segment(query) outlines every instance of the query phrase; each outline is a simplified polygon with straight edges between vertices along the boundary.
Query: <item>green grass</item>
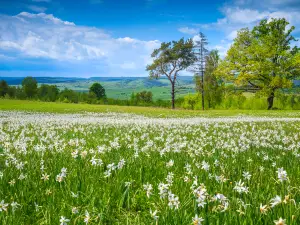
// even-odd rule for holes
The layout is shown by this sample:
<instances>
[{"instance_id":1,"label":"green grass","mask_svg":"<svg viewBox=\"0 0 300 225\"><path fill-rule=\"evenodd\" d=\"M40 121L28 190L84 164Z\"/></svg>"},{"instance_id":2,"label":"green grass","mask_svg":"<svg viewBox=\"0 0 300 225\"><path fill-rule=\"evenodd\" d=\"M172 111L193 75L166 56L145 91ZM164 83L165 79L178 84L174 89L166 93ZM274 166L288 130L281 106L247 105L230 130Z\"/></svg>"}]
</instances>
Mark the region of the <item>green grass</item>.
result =
<instances>
[{"instance_id":1,"label":"green grass","mask_svg":"<svg viewBox=\"0 0 300 225\"><path fill-rule=\"evenodd\" d=\"M237 116L256 116L279 117L300 117L300 111L284 110L276 110L272 111L264 110L208 110L204 111L190 110L176 109L174 110L162 108L148 107L126 106L104 105L78 104L54 102L43 102L23 100L18 100L0 99L0 110L15 110L39 112L66 113L96 112L101 113L106 112L127 113L131 113L153 117L214 117Z\"/></svg>"},{"instance_id":2,"label":"green grass","mask_svg":"<svg viewBox=\"0 0 300 225\"><path fill-rule=\"evenodd\" d=\"M120 115L108 115L100 117L83 115L75 118L71 115L28 114L24 113L7 112L0 115L0 154L0 225L47 225L58 224L62 215L69 219L68 225L83 225L88 211L90 219L88 224L145 225L190 225L196 214L204 220L202 224L231 225L259 225L272 224L281 217L290 225L300 224L300 194L299 187L300 183L299 150L297 146L300 140L300 121L246 122L242 119L237 122L230 122L225 118L222 122L198 123L191 119L182 124L181 119L169 120L165 119L159 120ZM249 191L239 193L234 189L240 180ZM278 167L287 172L287 176L281 182L277 176ZM177 203L169 196L170 192L179 198L178 210L168 204ZM271 199L278 195L281 199L277 206L271 207ZM162 195L159 190L160 183L167 185L166 196ZM148 198L144 185L151 184L152 189ZM221 201L216 199L217 194L223 194L227 200ZM266 205L266 215L260 212L260 204ZM156 222L149 210L158 210ZM33 107L37 107L38 103L22 102ZM67 168L67 174L61 175L62 168ZM243 175L246 171L252 176L248 179ZM121 159L125 159L125 165L120 166ZM48 174L50 179L40 179ZM201 198L204 205L198 205ZM219 177L225 178L221 183ZM49 104L53 105L66 106L61 104ZM175 165L169 164L172 159ZM16 104L14 108L22 108ZM15 203L18 208L12 208ZM92 164L94 158L96 165Z\"/></svg>"}]
</instances>

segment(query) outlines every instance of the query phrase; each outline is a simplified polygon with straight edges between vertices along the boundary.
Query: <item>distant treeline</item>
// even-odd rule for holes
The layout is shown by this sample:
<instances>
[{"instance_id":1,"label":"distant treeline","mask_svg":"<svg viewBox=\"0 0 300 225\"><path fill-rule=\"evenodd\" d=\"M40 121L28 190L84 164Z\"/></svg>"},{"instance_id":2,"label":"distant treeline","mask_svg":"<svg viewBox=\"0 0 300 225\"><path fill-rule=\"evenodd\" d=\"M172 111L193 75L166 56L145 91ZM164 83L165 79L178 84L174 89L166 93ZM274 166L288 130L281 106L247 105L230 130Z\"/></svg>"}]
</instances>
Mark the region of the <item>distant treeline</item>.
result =
<instances>
[{"instance_id":1,"label":"distant treeline","mask_svg":"<svg viewBox=\"0 0 300 225\"><path fill-rule=\"evenodd\" d=\"M110 98L106 96L105 90L101 84L96 82L89 88L89 92L79 92L69 89L60 90L56 85L41 84L39 87L35 78L31 77L27 77L23 79L21 86L9 86L5 80L0 80L0 98L17 99L23 100L28 99L49 102L80 103L116 105L127 106L149 106L171 108L172 105L171 100L153 100L153 94L149 91L145 91L134 93L131 95L130 99L125 100ZM206 85L205 96L204 95L206 109L266 109L267 106L266 97L257 93L250 97L245 97L242 91L238 90L232 85ZM295 88L291 91L287 90L284 92L279 90L276 94L277 97L274 104L274 109L300 109L300 88ZM201 95L199 91L194 94L189 94L181 98L177 98L175 103L176 107L193 110L201 109ZM206 79L212 79L208 75ZM214 83L207 81L207 84Z\"/></svg>"},{"instance_id":2,"label":"distant treeline","mask_svg":"<svg viewBox=\"0 0 300 225\"><path fill-rule=\"evenodd\" d=\"M170 101L162 100L158 100L154 101L152 92L148 91L144 91L135 93L132 93L130 99L125 100L110 98L106 96L105 89L101 84L96 82L89 88L89 92L77 92L73 90L65 88L64 90L60 90L56 85L41 84L39 87L36 79L32 77L27 77L22 80L21 86L11 86L4 80L0 80L0 97L4 98L25 100L26 99L36 100L48 102L52 102L77 103L100 104L116 105L139 106L147 106L170 107L171 104Z\"/></svg>"}]
</instances>

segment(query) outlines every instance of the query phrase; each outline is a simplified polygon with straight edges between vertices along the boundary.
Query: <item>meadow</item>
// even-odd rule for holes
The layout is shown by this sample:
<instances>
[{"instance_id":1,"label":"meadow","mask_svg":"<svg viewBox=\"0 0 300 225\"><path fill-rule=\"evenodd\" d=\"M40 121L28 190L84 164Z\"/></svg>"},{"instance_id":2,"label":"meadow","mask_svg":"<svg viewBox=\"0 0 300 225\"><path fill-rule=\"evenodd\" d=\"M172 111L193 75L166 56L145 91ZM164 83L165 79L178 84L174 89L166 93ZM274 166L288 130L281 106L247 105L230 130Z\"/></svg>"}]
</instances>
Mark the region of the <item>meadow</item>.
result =
<instances>
[{"instance_id":1,"label":"meadow","mask_svg":"<svg viewBox=\"0 0 300 225\"><path fill-rule=\"evenodd\" d=\"M99 106L7 100L0 100L0 224L155 224L218 224L222 225L247 224L300 224L300 218L300 169L299 164L300 150L300 123L299 112L286 111L270 112L252 112L228 111L226 116L222 115L222 111L210 111L206 113L192 111L159 109L142 107L125 107ZM135 108L136 112L129 111Z\"/></svg>"}]
</instances>

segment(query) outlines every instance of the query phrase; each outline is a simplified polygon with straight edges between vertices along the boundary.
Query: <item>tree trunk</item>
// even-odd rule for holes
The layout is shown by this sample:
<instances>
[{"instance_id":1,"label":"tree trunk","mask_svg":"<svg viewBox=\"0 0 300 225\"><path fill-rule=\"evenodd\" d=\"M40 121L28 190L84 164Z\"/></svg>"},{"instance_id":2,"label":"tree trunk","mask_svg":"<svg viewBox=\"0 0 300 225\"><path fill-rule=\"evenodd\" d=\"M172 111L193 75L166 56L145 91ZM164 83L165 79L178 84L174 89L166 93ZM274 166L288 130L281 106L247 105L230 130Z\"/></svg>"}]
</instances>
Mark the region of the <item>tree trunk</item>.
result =
<instances>
[{"instance_id":1,"label":"tree trunk","mask_svg":"<svg viewBox=\"0 0 300 225\"><path fill-rule=\"evenodd\" d=\"M201 84L202 88L201 86L202 98L202 109L203 111L205 107L204 104L204 100L205 102L204 97L204 73L202 70L202 77L201 75L202 83Z\"/></svg>"},{"instance_id":2,"label":"tree trunk","mask_svg":"<svg viewBox=\"0 0 300 225\"><path fill-rule=\"evenodd\" d=\"M172 109L175 109L175 82L173 82L171 83L172 87L171 91L172 99Z\"/></svg>"},{"instance_id":3,"label":"tree trunk","mask_svg":"<svg viewBox=\"0 0 300 225\"><path fill-rule=\"evenodd\" d=\"M273 91L267 99L268 105L268 110L271 110L273 106L274 98L274 93Z\"/></svg>"}]
</instances>

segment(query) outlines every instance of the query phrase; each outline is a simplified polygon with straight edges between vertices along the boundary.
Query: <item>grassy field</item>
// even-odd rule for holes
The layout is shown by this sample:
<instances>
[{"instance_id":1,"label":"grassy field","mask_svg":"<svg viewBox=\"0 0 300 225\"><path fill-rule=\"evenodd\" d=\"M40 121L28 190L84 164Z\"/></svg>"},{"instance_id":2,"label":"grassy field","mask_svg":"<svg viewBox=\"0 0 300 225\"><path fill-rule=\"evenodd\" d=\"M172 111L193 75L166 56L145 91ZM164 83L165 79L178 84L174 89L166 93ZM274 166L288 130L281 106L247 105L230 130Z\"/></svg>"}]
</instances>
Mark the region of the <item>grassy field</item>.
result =
<instances>
[{"instance_id":1,"label":"grassy field","mask_svg":"<svg viewBox=\"0 0 300 225\"><path fill-rule=\"evenodd\" d=\"M296 225L300 223L300 176L299 158L300 128L300 120L291 118L274 119L259 117L209 118L147 118L136 115L107 113L103 114L56 114L0 111L0 224L7 225L97 224L172 225L207 224L226 225L249 225L282 224ZM81 112L87 110L101 112L108 110L117 111L115 107L62 104L54 103L50 104L24 101L0 101L1 109L19 109L37 111ZM118 107L120 111L158 114L158 112L171 113L162 109ZM177 115L210 115L199 112L176 111ZM211 112L215 117L222 112ZM240 113L231 111L232 116ZM286 116L288 112L279 112Z\"/></svg>"},{"instance_id":2,"label":"grassy field","mask_svg":"<svg viewBox=\"0 0 300 225\"><path fill-rule=\"evenodd\" d=\"M101 113L105 112L128 113L132 113L145 116L152 117L215 117L238 116L255 116L278 117L300 117L300 111L284 110L275 110L271 111L265 110L208 110L204 111L188 110L178 109L174 110L162 108L148 107L125 106L103 105L79 104L64 103L52 102L43 102L23 100L18 100L0 99L0 110L17 110L26 111L41 112L64 113L71 113L94 112Z\"/></svg>"}]
</instances>

